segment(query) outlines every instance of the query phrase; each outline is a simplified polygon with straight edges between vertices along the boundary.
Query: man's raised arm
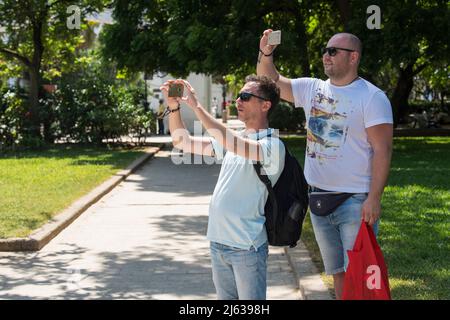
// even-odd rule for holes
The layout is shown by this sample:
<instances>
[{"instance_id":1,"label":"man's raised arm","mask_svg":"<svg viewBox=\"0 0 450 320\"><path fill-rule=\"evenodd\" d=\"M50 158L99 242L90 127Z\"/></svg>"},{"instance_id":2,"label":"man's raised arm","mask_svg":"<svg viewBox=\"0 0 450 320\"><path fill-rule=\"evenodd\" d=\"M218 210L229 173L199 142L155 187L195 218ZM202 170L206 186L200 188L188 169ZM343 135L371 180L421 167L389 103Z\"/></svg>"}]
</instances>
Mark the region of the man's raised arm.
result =
<instances>
[{"instance_id":1,"label":"man's raised arm","mask_svg":"<svg viewBox=\"0 0 450 320\"><path fill-rule=\"evenodd\" d=\"M165 96L168 106L166 112L169 116L169 128L172 139L173 146L187 153L194 153L202 155L212 156L214 154L210 139L202 137L192 137L189 133L181 119L180 110L180 104L181 98L168 97L169 84L175 82L174 80L169 80L160 87L161 90Z\"/></svg>"},{"instance_id":2,"label":"man's raised arm","mask_svg":"<svg viewBox=\"0 0 450 320\"><path fill-rule=\"evenodd\" d=\"M281 99L288 101L293 103L294 101L290 79L282 76L277 71L273 62L273 52L277 46L272 45L268 45L268 35L274 30L269 29L264 31L263 35L260 41L260 45L257 63L257 75L264 75L274 80L280 88L280 95Z\"/></svg>"}]
</instances>

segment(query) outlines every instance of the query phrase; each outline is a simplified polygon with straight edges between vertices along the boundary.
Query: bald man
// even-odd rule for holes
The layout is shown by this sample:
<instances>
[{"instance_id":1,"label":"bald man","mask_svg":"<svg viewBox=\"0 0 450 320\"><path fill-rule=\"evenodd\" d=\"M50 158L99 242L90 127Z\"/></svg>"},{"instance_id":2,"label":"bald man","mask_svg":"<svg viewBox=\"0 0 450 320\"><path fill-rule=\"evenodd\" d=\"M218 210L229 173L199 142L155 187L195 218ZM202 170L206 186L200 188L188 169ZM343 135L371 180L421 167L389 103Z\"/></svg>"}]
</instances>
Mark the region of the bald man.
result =
<instances>
[{"instance_id":1,"label":"bald man","mask_svg":"<svg viewBox=\"0 0 450 320\"><path fill-rule=\"evenodd\" d=\"M392 110L390 103L384 92L366 80L358 76L358 70L362 49L361 41L354 34L340 33L333 36L322 51L322 60L325 74L329 77L326 81L314 78L303 78L291 79L281 76L274 65L273 54L276 46L268 45L268 36L273 30L265 30L261 39L257 67L257 74L267 76L275 80L280 89L281 98L303 108L305 112L307 127L307 144L305 158L305 175L310 187L310 203L311 219L316 239L320 249L326 273L333 275L336 298L341 299L345 273L348 263L347 251L352 249L362 220L368 223L377 234L381 210L381 199L388 177L392 148L393 125Z\"/></svg>"}]
</instances>

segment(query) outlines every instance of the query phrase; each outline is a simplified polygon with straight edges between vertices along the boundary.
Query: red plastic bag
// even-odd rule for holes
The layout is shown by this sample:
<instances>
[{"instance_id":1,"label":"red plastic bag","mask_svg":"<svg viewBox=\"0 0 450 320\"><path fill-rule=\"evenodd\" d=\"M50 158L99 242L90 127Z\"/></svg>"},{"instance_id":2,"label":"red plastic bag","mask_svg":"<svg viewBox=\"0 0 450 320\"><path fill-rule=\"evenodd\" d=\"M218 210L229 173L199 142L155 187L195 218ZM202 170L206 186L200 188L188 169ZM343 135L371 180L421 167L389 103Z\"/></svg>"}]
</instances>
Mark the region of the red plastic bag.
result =
<instances>
[{"instance_id":1,"label":"red plastic bag","mask_svg":"<svg viewBox=\"0 0 450 320\"><path fill-rule=\"evenodd\" d=\"M342 299L345 300L391 300L387 269L385 263L382 252L377 242L372 228L363 221L354 244L353 250L348 250L349 263L345 275L344 285Z\"/></svg>"}]
</instances>

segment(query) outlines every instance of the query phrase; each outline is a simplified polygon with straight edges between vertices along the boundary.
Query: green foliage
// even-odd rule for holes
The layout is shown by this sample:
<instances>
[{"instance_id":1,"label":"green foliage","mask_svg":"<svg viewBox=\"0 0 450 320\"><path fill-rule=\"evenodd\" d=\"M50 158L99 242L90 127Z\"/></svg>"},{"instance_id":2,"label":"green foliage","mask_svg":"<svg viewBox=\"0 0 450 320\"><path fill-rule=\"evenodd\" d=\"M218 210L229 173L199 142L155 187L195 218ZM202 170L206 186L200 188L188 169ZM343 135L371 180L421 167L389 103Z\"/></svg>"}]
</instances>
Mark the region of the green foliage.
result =
<instances>
[{"instance_id":1,"label":"green foliage","mask_svg":"<svg viewBox=\"0 0 450 320\"><path fill-rule=\"evenodd\" d=\"M237 116L238 114L237 107L235 102L234 102L228 106L230 116Z\"/></svg>"},{"instance_id":2,"label":"green foliage","mask_svg":"<svg viewBox=\"0 0 450 320\"><path fill-rule=\"evenodd\" d=\"M69 138L74 141L100 143L105 139L119 139L125 135L132 134L141 137L146 133L154 130L155 124L155 117L151 112L145 111L142 102L143 89L133 85L124 85L107 77L100 69L85 69L80 77L79 73L62 79L60 87L55 94L53 107L58 130L55 135L60 138Z\"/></svg>"},{"instance_id":3,"label":"green foliage","mask_svg":"<svg viewBox=\"0 0 450 320\"><path fill-rule=\"evenodd\" d=\"M22 96L16 93L8 90L0 93L0 152L7 147L17 145L21 140L23 132L23 124L26 113L26 105Z\"/></svg>"},{"instance_id":4,"label":"green foliage","mask_svg":"<svg viewBox=\"0 0 450 320\"><path fill-rule=\"evenodd\" d=\"M52 94L47 94L40 100L41 110L41 118L46 120L48 135L55 139L86 143L102 143L106 139L121 140L124 136L131 135L141 140L145 134L156 131L156 120L153 113L145 110L142 103L144 98L144 86L143 81L130 81L131 75L121 80L115 79L115 69L107 66L93 51L80 56L74 64L72 73L64 73L57 82L57 90ZM24 96L20 97L10 91L2 95L0 114L0 147L9 148L19 146L40 147L43 143L41 138L27 134L24 124L27 120L28 113Z\"/></svg>"},{"instance_id":5,"label":"green foliage","mask_svg":"<svg viewBox=\"0 0 450 320\"><path fill-rule=\"evenodd\" d=\"M150 73L160 70L176 75L185 76L191 72L204 73L215 75L237 74L242 77L255 71L258 44L262 31L270 26L283 30L283 45L277 49L277 61L286 75L298 74L301 63L309 61L298 45L305 42L305 36L303 21L314 2L272 1L241 0L235 1L181 1L177 0L157 1L136 0L134 1L115 1L113 18L118 22L105 28L101 38L103 45L103 53L109 58L117 60L119 67L126 66L136 71L146 71Z\"/></svg>"},{"instance_id":6,"label":"green foliage","mask_svg":"<svg viewBox=\"0 0 450 320\"><path fill-rule=\"evenodd\" d=\"M274 110L269 113L269 124L271 127L279 129L281 131L297 132L298 131L304 129L305 120L304 111L299 108L295 108L290 104L286 102L281 102Z\"/></svg>"}]
</instances>

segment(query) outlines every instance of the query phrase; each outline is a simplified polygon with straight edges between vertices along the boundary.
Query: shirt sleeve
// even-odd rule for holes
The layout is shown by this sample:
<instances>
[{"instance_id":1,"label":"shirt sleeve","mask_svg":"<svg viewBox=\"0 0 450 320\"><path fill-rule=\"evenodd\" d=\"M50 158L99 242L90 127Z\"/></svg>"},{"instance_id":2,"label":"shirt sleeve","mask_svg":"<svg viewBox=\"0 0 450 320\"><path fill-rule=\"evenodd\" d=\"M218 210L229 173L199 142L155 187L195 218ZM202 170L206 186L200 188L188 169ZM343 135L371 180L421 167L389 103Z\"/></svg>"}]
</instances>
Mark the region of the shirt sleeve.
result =
<instances>
[{"instance_id":1,"label":"shirt sleeve","mask_svg":"<svg viewBox=\"0 0 450 320\"><path fill-rule=\"evenodd\" d=\"M310 94L312 86L314 82L314 78L310 78L302 77L304 78L299 78L291 80L292 91L294 99L294 103L296 108L302 107L303 109L306 106L310 99Z\"/></svg>"},{"instance_id":2,"label":"shirt sleeve","mask_svg":"<svg viewBox=\"0 0 450 320\"><path fill-rule=\"evenodd\" d=\"M263 158L261 163L265 172L268 176L279 176L284 167L285 152L285 148L283 144L280 139L273 137L268 138L264 138L258 141L262 151Z\"/></svg>"},{"instance_id":3,"label":"shirt sleeve","mask_svg":"<svg viewBox=\"0 0 450 320\"><path fill-rule=\"evenodd\" d=\"M390 103L386 95L382 91L378 91L373 94L372 98L369 103L364 106L364 124L366 128L380 124L386 123L391 124L393 123L393 119L392 108Z\"/></svg>"},{"instance_id":4,"label":"shirt sleeve","mask_svg":"<svg viewBox=\"0 0 450 320\"><path fill-rule=\"evenodd\" d=\"M211 143L214 153L215 158L218 160L223 160L225 152L225 150L217 141L217 140L211 137L210 136Z\"/></svg>"}]
</instances>

